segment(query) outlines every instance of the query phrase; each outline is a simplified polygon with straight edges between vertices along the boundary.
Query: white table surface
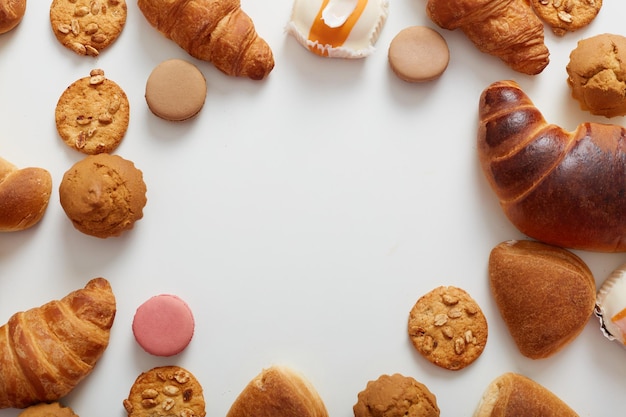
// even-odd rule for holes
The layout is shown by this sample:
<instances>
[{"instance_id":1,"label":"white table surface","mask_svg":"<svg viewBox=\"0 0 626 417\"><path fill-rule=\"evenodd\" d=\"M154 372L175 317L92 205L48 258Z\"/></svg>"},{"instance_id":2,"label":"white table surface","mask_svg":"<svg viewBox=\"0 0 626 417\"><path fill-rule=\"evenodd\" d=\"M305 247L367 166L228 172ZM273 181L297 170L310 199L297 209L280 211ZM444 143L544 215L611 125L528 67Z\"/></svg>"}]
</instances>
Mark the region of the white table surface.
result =
<instances>
[{"instance_id":1,"label":"white table surface","mask_svg":"<svg viewBox=\"0 0 626 417\"><path fill-rule=\"evenodd\" d=\"M128 3L128 20L120 38L97 58L80 57L62 47L54 38L48 21L49 3L29 0L26 16L18 28L0 37L0 156L18 165L48 168L53 178L53 195L42 223L27 231L0 235L0 324L17 311L34 307L81 287L92 277L103 276L111 282L119 305L108 348L91 375L63 401L83 417L125 416L122 403L137 375L157 365L176 364L191 370L204 386L208 416L223 416L249 380L271 364L285 364L303 373L319 391L332 417L350 417L358 392L381 374L402 373L426 384L436 396L442 416L470 416L490 380L509 370L527 375L556 393L582 416L618 415L626 387L626 349L604 338L594 316L578 338L558 354L543 360L526 359L517 351L490 296L487 278L488 252L500 241L523 237L504 217L478 166L475 143L478 97L487 84L500 79L516 79L549 121L572 130L580 121L609 121L582 111L569 95L565 67L577 40L605 32L626 34L622 20L626 7L619 1L606 1L597 19L587 28L560 38L545 31L552 62L539 76L528 76L513 72L497 59L479 52L461 32L438 29L425 15L425 0L394 1L373 55L358 61L324 59L311 54L283 31L291 10L290 0L243 0L242 5L275 53L276 67L262 82L226 77L210 64L194 60L148 25L134 1ZM116 153L133 161L144 173L149 195L144 218L124 236L103 240L84 235L74 229L59 205L58 186L65 171L83 156L62 143L54 127L54 108L62 90L97 67L126 90L131 104L131 126ZM422 294L440 285L456 285L468 291L481 306L489 322L489 339L483 354L474 364L458 372L437 368L418 355L409 342L406 330L408 311ZM150 114L144 99L145 82L151 70L164 59L185 58L199 66L209 83L206 104L196 120L170 124ZM135 342L130 328L134 312L143 301L159 293L174 293L187 301L196 316L196 332L190 346L178 356L163 359L146 354ZM387 46L398 31L413 24L435 27L447 40L452 55L449 67L439 80L425 84L408 84L395 77L387 64ZM598 285L616 267L626 261L626 254L578 253L593 271ZM0 410L0 417L15 417L19 410ZM620 116L610 123L625 123Z\"/></svg>"}]
</instances>

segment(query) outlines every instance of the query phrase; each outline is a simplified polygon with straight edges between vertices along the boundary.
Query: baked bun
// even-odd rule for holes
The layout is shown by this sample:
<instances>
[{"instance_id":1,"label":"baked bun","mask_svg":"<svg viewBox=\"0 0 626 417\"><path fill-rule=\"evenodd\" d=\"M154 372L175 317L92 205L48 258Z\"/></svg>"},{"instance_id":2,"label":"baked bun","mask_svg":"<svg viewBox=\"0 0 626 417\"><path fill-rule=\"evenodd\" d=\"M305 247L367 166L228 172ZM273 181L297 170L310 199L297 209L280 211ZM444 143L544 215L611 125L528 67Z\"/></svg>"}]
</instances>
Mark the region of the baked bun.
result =
<instances>
[{"instance_id":1,"label":"baked bun","mask_svg":"<svg viewBox=\"0 0 626 417\"><path fill-rule=\"evenodd\" d=\"M50 403L41 403L27 407L17 416L19 417L78 417L73 410L69 407L61 405L59 402L54 402Z\"/></svg>"},{"instance_id":2,"label":"baked bun","mask_svg":"<svg viewBox=\"0 0 626 417\"><path fill-rule=\"evenodd\" d=\"M578 417L577 413L553 393L538 383L524 376L514 373L505 373L492 381L485 391L473 417Z\"/></svg>"},{"instance_id":3,"label":"baked bun","mask_svg":"<svg viewBox=\"0 0 626 417\"><path fill-rule=\"evenodd\" d=\"M25 14L26 4L26 0L2 0L0 3L0 34L6 33L16 27L22 20Z\"/></svg>"},{"instance_id":4,"label":"baked bun","mask_svg":"<svg viewBox=\"0 0 626 417\"><path fill-rule=\"evenodd\" d=\"M100 238L105 238L119 235L124 231L132 229L135 222L143 217L143 208L147 202L146 195L146 186L144 182L142 173L133 163L119 156L103 153L88 156L75 164L65 173L59 188L60 201L63 209L76 229L88 235Z\"/></svg>"},{"instance_id":5,"label":"baked bun","mask_svg":"<svg viewBox=\"0 0 626 417\"><path fill-rule=\"evenodd\" d=\"M300 374L284 366L274 366L265 369L250 382L239 395L228 412L226 417L329 417L325 405L314 387Z\"/></svg>"},{"instance_id":6,"label":"baked bun","mask_svg":"<svg viewBox=\"0 0 626 417\"><path fill-rule=\"evenodd\" d=\"M52 179L50 173L45 169L33 167L19 169L10 162L0 158L0 232L20 231L31 227L40 221L48 205L52 187Z\"/></svg>"}]
</instances>

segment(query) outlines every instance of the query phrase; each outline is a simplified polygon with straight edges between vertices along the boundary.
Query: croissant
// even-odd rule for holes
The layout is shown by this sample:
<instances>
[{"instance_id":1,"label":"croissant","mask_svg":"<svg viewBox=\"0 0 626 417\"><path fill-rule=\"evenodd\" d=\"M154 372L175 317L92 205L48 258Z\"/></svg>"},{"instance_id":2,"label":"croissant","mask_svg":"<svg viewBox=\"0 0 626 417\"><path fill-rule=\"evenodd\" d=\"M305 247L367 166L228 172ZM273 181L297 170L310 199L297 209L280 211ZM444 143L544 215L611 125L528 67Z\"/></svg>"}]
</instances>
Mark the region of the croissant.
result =
<instances>
[{"instance_id":1,"label":"croissant","mask_svg":"<svg viewBox=\"0 0 626 417\"><path fill-rule=\"evenodd\" d=\"M0 232L20 231L33 226L41 220L48 205L52 187L52 181L50 173L45 169L33 167L19 169L10 162L0 158Z\"/></svg>"},{"instance_id":2,"label":"croissant","mask_svg":"<svg viewBox=\"0 0 626 417\"><path fill-rule=\"evenodd\" d=\"M72 292L60 300L48 302L40 307L16 313L0 329L0 408L24 408L40 402L53 402L68 394L80 381L90 373L108 345L110 331L116 312L116 303L109 282L103 278L94 278L84 288Z\"/></svg>"},{"instance_id":3,"label":"croissant","mask_svg":"<svg viewBox=\"0 0 626 417\"><path fill-rule=\"evenodd\" d=\"M530 75L535 75L541 72L549 63L549 52L544 42L544 27L542 23L533 11L527 0L429 0L427 4L427 13L431 20L442 28L450 30L460 28L479 50L499 58L515 71Z\"/></svg>"},{"instance_id":4,"label":"croissant","mask_svg":"<svg viewBox=\"0 0 626 417\"><path fill-rule=\"evenodd\" d=\"M515 227L528 236L545 243L568 248L602 252L626 252L626 131L622 126L596 123L582 123L571 133L553 124L548 123L515 81L499 81L488 86L481 94L479 105L479 125L477 139L478 155L482 169L504 212Z\"/></svg>"},{"instance_id":5,"label":"croissant","mask_svg":"<svg viewBox=\"0 0 626 417\"><path fill-rule=\"evenodd\" d=\"M192 56L198 59L211 62L225 74L233 76L246 76L255 80L263 79L270 73L274 66L273 54L268 44L258 36L251 18L240 8L240 0L138 0L138 6L149 23L165 36L172 40Z\"/></svg>"}]
</instances>

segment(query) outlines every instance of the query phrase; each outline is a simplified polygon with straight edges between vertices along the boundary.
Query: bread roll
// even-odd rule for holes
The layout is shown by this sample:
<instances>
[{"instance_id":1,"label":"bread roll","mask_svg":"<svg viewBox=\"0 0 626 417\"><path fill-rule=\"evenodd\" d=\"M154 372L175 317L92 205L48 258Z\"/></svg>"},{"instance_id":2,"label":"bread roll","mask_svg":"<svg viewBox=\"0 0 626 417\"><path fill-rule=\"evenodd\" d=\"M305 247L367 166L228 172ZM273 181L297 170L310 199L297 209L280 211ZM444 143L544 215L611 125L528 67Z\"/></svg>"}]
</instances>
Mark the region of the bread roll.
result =
<instances>
[{"instance_id":1,"label":"bread roll","mask_svg":"<svg viewBox=\"0 0 626 417\"><path fill-rule=\"evenodd\" d=\"M538 383L524 376L514 373L505 373L491 382L484 393L473 417L578 417L577 413L553 393Z\"/></svg>"},{"instance_id":2,"label":"bread roll","mask_svg":"<svg viewBox=\"0 0 626 417\"><path fill-rule=\"evenodd\" d=\"M26 0L0 0L0 34L6 33L16 27L22 20L25 14L26 4Z\"/></svg>"}]
</instances>

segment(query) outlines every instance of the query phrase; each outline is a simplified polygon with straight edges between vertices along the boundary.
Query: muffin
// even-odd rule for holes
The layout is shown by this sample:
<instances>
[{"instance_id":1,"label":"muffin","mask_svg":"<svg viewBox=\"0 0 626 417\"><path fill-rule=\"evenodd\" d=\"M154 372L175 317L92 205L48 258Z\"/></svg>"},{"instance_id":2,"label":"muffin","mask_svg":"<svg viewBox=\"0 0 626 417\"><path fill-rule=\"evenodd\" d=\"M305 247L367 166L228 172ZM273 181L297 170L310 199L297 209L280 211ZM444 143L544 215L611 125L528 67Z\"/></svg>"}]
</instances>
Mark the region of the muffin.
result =
<instances>
[{"instance_id":1,"label":"muffin","mask_svg":"<svg viewBox=\"0 0 626 417\"><path fill-rule=\"evenodd\" d=\"M132 229L135 222L143 217L143 209L147 201L146 196L147 189L141 171L135 167L134 163L119 156L104 153L95 155L90 155L73 165L64 175L59 188L60 202L64 211L76 229L88 235L100 238L106 238L119 235L123 232Z\"/></svg>"}]
</instances>

